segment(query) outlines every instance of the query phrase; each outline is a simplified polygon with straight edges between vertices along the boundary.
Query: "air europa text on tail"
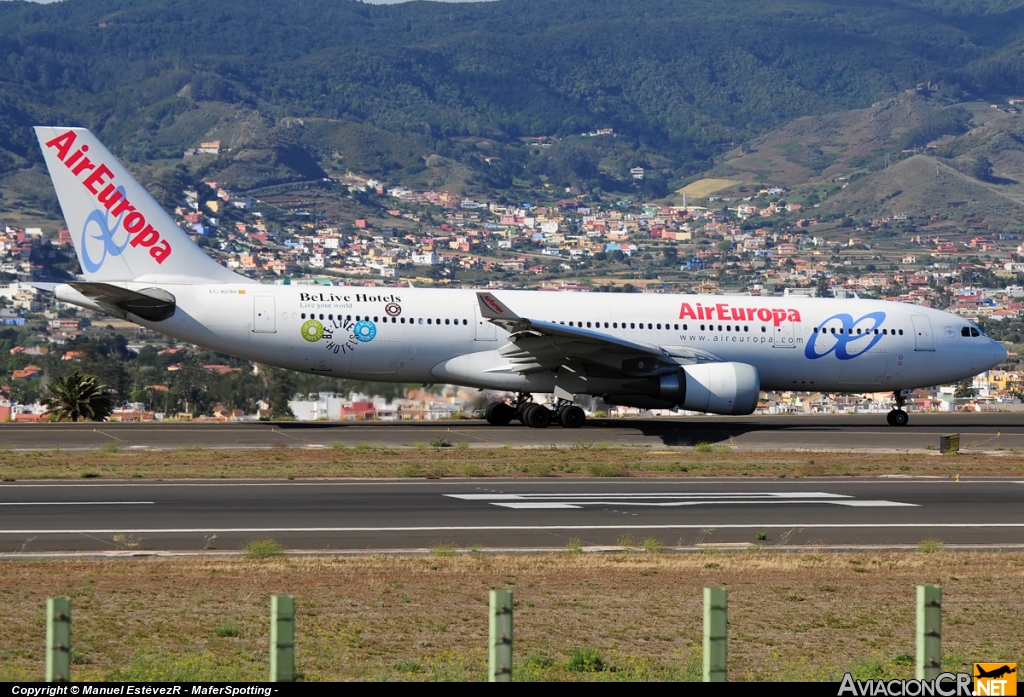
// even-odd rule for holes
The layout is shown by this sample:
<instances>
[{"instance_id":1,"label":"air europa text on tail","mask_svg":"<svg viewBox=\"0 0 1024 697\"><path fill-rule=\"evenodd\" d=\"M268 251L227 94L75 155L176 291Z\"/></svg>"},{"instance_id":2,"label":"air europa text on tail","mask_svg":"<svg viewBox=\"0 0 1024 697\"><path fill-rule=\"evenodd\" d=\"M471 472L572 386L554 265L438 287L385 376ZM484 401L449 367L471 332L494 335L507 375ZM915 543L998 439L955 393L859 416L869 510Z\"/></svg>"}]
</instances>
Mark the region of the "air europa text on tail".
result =
<instances>
[{"instance_id":1,"label":"air europa text on tail","mask_svg":"<svg viewBox=\"0 0 1024 697\"><path fill-rule=\"evenodd\" d=\"M69 130L47 142L46 147L54 149L58 157L71 171L74 176L82 178L82 184L110 214L118 218L123 217L123 227L129 235L130 243L133 247L147 247L151 257L161 264L172 254L171 245L146 220L145 216L131 204L123 187L114 182L114 174L105 164L92 162L86 154L90 147L84 143L72 153L77 138L74 131Z\"/></svg>"}]
</instances>

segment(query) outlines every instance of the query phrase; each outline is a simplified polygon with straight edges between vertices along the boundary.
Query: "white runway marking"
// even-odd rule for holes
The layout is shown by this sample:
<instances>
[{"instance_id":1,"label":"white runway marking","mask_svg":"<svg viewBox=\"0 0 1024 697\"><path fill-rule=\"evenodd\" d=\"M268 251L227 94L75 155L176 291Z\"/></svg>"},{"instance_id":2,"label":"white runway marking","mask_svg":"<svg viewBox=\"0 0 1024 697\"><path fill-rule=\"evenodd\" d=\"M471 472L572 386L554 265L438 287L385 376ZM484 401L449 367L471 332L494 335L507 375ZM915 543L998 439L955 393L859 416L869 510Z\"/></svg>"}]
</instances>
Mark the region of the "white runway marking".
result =
<instances>
[{"instance_id":1,"label":"white runway marking","mask_svg":"<svg viewBox=\"0 0 1024 697\"><path fill-rule=\"evenodd\" d=\"M84 502L0 502L0 506L46 506L67 505L71 506L84 505L152 505L156 502L148 501L88 501Z\"/></svg>"},{"instance_id":2,"label":"white runway marking","mask_svg":"<svg viewBox=\"0 0 1024 697\"><path fill-rule=\"evenodd\" d=\"M915 507L919 505L885 500L857 500L850 496L825 492L774 492L730 493L707 492L703 493L628 493L504 494L445 494L444 496L461 500L485 502L495 506L514 509L581 509L585 506L648 507L676 507L708 505L831 504L858 507Z\"/></svg>"}]
</instances>

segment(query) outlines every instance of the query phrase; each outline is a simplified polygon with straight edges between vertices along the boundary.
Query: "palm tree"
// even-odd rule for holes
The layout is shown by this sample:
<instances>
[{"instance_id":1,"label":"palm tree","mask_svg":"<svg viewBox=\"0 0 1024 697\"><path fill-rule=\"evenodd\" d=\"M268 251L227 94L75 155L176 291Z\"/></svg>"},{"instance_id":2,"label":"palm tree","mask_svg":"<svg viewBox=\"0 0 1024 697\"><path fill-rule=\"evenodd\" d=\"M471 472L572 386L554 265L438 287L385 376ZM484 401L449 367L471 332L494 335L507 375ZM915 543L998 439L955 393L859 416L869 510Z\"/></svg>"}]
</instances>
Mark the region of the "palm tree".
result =
<instances>
[{"instance_id":1,"label":"palm tree","mask_svg":"<svg viewBox=\"0 0 1024 697\"><path fill-rule=\"evenodd\" d=\"M52 396L43 401L56 421L71 421L76 422L82 420L103 421L112 413L113 405L111 398L106 392L106 386L98 383L98 377L91 375L83 375L77 370L66 378L55 378L48 388Z\"/></svg>"}]
</instances>

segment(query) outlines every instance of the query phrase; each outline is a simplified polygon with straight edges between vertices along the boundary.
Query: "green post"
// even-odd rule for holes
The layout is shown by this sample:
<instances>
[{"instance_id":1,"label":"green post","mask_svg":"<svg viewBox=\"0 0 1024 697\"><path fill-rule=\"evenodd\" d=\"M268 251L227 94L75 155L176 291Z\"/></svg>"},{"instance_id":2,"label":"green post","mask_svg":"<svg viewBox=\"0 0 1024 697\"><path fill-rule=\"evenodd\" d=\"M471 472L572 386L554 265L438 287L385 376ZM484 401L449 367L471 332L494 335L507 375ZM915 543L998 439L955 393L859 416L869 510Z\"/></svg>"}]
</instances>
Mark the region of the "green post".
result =
<instances>
[{"instance_id":1,"label":"green post","mask_svg":"<svg viewBox=\"0 0 1024 697\"><path fill-rule=\"evenodd\" d=\"M512 591L508 590L490 590L489 630L489 671L488 676L490 682L510 682L512 678L513 603Z\"/></svg>"},{"instance_id":2,"label":"green post","mask_svg":"<svg viewBox=\"0 0 1024 697\"><path fill-rule=\"evenodd\" d=\"M71 652L71 604L69 599L65 597L47 598L46 653L46 672L45 677L47 682L63 682L70 681Z\"/></svg>"},{"instance_id":3,"label":"green post","mask_svg":"<svg viewBox=\"0 0 1024 697\"><path fill-rule=\"evenodd\" d=\"M727 590L723 588L704 588L703 682L725 682L727 678Z\"/></svg>"},{"instance_id":4,"label":"green post","mask_svg":"<svg viewBox=\"0 0 1024 697\"><path fill-rule=\"evenodd\" d=\"M941 587L937 585L918 585L917 590L916 617L916 639L917 645L916 678L923 680L933 680L941 673Z\"/></svg>"},{"instance_id":5,"label":"green post","mask_svg":"<svg viewBox=\"0 0 1024 697\"><path fill-rule=\"evenodd\" d=\"M295 607L294 596L280 596L274 595L271 600L270 655L270 682L292 682L295 678L294 628Z\"/></svg>"}]
</instances>

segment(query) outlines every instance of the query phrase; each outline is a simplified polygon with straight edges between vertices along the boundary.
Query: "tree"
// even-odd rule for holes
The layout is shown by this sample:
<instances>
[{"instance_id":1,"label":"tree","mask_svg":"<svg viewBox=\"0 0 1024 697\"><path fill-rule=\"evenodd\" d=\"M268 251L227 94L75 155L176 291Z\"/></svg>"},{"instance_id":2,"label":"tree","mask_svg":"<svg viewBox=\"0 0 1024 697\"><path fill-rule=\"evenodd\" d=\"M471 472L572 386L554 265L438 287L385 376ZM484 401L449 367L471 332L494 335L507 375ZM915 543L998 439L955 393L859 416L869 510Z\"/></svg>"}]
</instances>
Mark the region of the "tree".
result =
<instances>
[{"instance_id":1,"label":"tree","mask_svg":"<svg viewBox=\"0 0 1024 697\"><path fill-rule=\"evenodd\" d=\"M984 181L991 179L993 172L993 165L986 156L978 156L974 162L971 169L971 173L974 178Z\"/></svg>"},{"instance_id":2,"label":"tree","mask_svg":"<svg viewBox=\"0 0 1024 697\"><path fill-rule=\"evenodd\" d=\"M275 419L294 419L295 415L291 409L289 402L294 396L296 388L296 382L293 374L289 371L281 369L272 369L271 374L271 390L270 394L271 410L271 417Z\"/></svg>"},{"instance_id":3,"label":"tree","mask_svg":"<svg viewBox=\"0 0 1024 697\"><path fill-rule=\"evenodd\" d=\"M957 383L954 394L954 397L960 399L971 399L975 397L975 391L973 388L973 378L967 378Z\"/></svg>"},{"instance_id":4,"label":"tree","mask_svg":"<svg viewBox=\"0 0 1024 697\"><path fill-rule=\"evenodd\" d=\"M77 370L65 378L56 377L48 388L52 396L44 400L44 405L48 407L55 420L76 422L81 420L103 421L113 412L113 403L106 391L106 386L99 383L96 376L82 374Z\"/></svg>"}]
</instances>

